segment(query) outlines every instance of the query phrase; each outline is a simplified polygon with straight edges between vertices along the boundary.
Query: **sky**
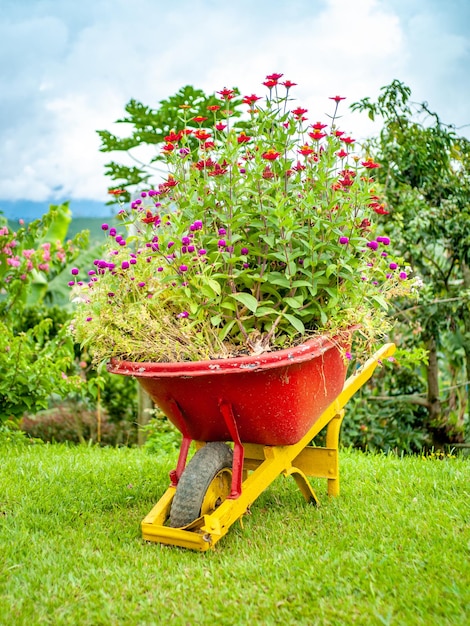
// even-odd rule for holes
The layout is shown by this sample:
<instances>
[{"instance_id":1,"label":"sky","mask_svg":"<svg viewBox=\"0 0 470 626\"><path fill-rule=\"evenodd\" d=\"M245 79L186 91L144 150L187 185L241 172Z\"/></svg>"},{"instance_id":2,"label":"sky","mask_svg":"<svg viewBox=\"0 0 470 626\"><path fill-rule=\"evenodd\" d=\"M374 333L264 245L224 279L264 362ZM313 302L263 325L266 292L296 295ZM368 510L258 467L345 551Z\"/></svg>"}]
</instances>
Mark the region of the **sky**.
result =
<instances>
[{"instance_id":1,"label":"sky","mask_svg":"<svg viewBox=\"0 0 470 626\"><path fill-rule=\"evenodd\" d=\"M10 218L19 218L23 212L68 200L75 216L97 211L108 200L105 164L114 156L99 152L100 141L96 130L107 130L122 135L124 128L113 123L123 115L126 103L133 98L152 108L188 83L211 94L224 87L238 86L243 94L262 93L261 84L267 74L278 72L299 85L293 94L315 120L323 118L331 103L329 96L341 94L348 104L367 96L376 99L381 87L398 78L411 88L413 101L426 101L445 123L452 124L470 138L470 0L236 0L228 2L209 0L0 0L0 209ZM352 113L345 106L341 126L359 139L376 132L363 114Z\"/></svg>"}]
</instances>

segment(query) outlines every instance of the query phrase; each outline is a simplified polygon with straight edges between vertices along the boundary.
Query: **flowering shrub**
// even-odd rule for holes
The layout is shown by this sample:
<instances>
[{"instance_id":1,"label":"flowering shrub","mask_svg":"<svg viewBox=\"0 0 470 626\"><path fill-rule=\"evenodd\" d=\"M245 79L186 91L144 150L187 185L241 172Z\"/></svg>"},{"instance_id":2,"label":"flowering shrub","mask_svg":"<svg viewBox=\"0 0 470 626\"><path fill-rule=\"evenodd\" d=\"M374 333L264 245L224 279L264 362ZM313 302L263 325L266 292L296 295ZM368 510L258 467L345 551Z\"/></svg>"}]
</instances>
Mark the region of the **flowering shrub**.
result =
<instances>
[{"instance_id":1,"label":"flowering shrub","mask_svg":"<svg viewBox=\"0 0 470 626\"><path fill-rule=\"evenodd\" d=\"M26 411L33 412L47 407L50 394L65 395L78 390L80 379L73 374L74 348L63 319L50 308L45 314L40 308L50 281L61 273L69 262L76 256L78 248L85 243L80 238L63 244L60 235L67 231L70 211L66 205L53 208L39 220L26 225L21 221L18 230L12 230L5 219L0 221L0 423L19 418Z\"/></svg>"},{"instance_id":2,"label":"flowering shrub","mask_svg":"<svg viewBox=\"0 0 470 626\"><path fill-rule=\"evenodd\" d=\"M208 105L207 116L193 115L190 108L182 105L179 126L170 132L159 147L158 160L164 164L167 173L153 188L147 189L119 212L123 229L102 225L108 236L106 253L89 268L73 268L71 284L77 307L73 328L76 338L93 351L96 363L115 357L138 361L192 360L261 352L291 345L316 332L336 332L357 324L368 341L387 330L387 299L411 289L407 272L391 252L390 239L378 235L372 218L388 214L372 175L378 164L355 153L355 140L338 127L338 110L343 97L334 96L329 124L307 120L307 109L292 105L290 93L295 84L274 73L263 83L269 92L265 100L254 94L240 98L236 89L219 90L220 105Z\"/></svg>"}]
</instances>

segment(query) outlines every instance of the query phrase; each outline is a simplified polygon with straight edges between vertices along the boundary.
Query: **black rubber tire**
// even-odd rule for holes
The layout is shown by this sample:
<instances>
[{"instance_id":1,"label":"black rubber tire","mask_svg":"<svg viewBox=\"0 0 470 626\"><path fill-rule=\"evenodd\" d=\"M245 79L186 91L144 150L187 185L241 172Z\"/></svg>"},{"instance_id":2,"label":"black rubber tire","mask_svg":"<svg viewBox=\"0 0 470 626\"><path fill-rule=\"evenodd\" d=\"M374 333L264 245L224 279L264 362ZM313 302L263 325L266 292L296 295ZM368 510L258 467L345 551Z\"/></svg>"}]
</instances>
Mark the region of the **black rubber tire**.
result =
<instances>
[{"instance_id":1,"label":"black rubber tire","mask_svg":"<svg viewBox=\"0 0 470 626\"><path fill-rule=\"evenodd\" d=\"M233 453L230 447L223 442L209 442L197 451L184 470L179 480L170 510L169 526L178 528L188 525L200 516L205 495L215 477L224 469L232 469Z\"/></svg>"}]
</instances>

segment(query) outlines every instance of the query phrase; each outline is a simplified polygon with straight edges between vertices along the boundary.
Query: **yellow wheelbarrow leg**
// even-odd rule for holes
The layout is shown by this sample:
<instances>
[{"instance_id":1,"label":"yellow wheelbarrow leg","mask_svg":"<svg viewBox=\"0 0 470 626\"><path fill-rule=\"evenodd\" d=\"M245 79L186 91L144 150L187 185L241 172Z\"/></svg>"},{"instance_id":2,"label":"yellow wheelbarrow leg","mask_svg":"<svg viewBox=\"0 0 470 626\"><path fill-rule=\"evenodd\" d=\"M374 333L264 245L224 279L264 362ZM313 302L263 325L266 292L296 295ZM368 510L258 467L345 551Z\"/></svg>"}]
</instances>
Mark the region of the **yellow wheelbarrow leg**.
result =
<instances>
[{"instance_id":1,"label":"yellow wheelbarrow leg","mask_svg":"<svg viewBox=\"0 0 470 626\"><path fill-rule=\"evenodd\" d=\"M249 443L243 444L244 452L243 479L241 493L237 499L226 499L214 512L202 516L183 528L172 528L164 525L167 519L175 491L174 486L168 489L157 504L142 522L143 539L151 541L203 551L212 547L226 534L233 523L242 517L261 493L281 474L293 476L306 499L319 502L306 476L320 477L328 480L328 495L339 495L339 472L338 451L340 427L344 414L343 407L354 394L372 375L378 363L383 359L393 354L395 350L394 344L386 344L373 355L366 363L347 379L342 390L336 399L321 415L302 439L296 444L285 446L265 446ZM308 445L320 431L327 426L326 447L315 447Z\"/></svg>"}]
</instances>

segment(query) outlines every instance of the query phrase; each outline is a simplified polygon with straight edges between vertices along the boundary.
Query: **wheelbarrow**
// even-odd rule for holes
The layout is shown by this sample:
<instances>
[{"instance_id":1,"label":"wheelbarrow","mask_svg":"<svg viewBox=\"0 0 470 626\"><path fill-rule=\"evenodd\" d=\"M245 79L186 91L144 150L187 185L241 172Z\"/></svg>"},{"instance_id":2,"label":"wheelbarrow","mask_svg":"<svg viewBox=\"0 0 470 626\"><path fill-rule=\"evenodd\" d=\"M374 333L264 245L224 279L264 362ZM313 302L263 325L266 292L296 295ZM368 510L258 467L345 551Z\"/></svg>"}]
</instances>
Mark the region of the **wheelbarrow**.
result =
<instances>
[{"instance_id":1,"label":"wheelbarrow","mask_svg":"<svg viewBox=\"0 0 470 626\"><path fill-rule=\"evenodd\" d=\"M249 509L258 496L280 475L293 476L307 502L320 503L307 477L326 478L328 495L339 496L339 470L338 445L345 404L372 375L378 363L395 352L395 345L390 343L384 345L345 381L348 362L345 356L352 338L348 335L335 338L319 336L296 347L254 356L181 363L139 363L114 360L107 366L110 372L133 376L183 435L176 468L170 474L170 485L159 501L141 523L144 540L202 551L212 548ZM326 426L326 443L324 447L311 445L312 441ZM187 464L189 448L193 441L197 449Z\"/></svg>"}]
</instances>

